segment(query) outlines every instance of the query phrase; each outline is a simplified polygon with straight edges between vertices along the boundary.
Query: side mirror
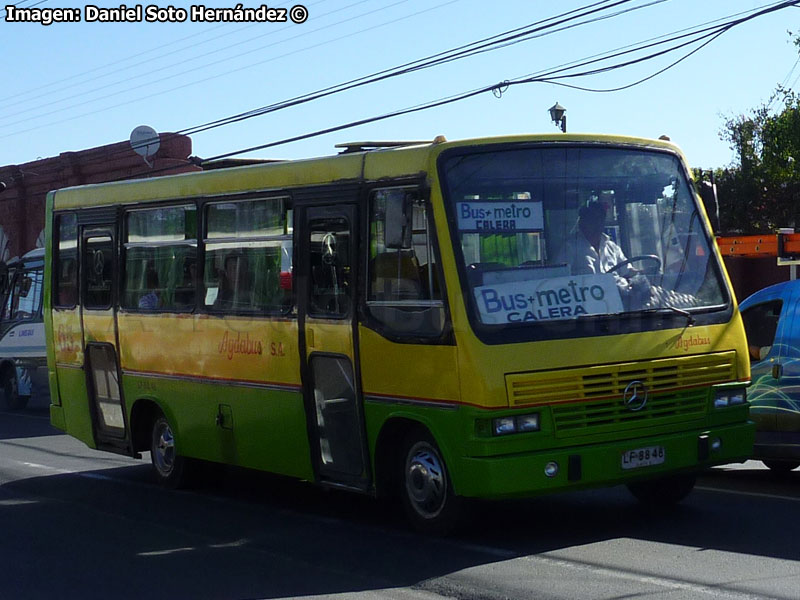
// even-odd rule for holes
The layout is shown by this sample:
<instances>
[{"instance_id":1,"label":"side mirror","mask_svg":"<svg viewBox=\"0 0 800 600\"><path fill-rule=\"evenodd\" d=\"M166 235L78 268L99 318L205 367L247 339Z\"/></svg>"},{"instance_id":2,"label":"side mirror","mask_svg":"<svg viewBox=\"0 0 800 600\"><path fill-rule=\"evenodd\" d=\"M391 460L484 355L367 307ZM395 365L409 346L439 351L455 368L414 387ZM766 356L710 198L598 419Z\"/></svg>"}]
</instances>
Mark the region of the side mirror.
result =
<instances>
[{"instance_id":1,"label":"side mirror","mask_svg":"<svg viewBox=\"0 0 800 600\"><path fill-rule=\"evenodd\" d=\"M0 262L0 295L5 295L8 290L9 286L9 270L7 264L3 262Z\"/></svg>"},{"instance_id":2,"label":"side mirror","mask_svg":"<svg viewBox=\"0 0 800 600\"><path fill-rule=\"evenodd\" d=\"M772 368L772 377L775 379L779 379L782 377L783 373L783 369L781 364L775 364Z\"/></svg>"},{"instance_id":3,"label":"side mirror","mask_svg":"<svg viewBox=\"0 0 800 600\"><path fill-rule=\"evenodd\" d=\"M409 212L410 205L406 200L405 196L398 196L392 195L386 199L385 222L385 244L387 248L398 249L406 249L411 248L411 226L409 216Z\"/></svg>"},{"instance_id":4,"label":"side mirror","mask_svg":"<svg viewBox=\"0 0 800 600\"><path fill-rule=\"evenodd\" d=\"M702 181L700 185L700 195L706 211L710 220L714 234L720 234L719 206L716 185L712 178L712 181Z\"/></svg>"}]
</instances>

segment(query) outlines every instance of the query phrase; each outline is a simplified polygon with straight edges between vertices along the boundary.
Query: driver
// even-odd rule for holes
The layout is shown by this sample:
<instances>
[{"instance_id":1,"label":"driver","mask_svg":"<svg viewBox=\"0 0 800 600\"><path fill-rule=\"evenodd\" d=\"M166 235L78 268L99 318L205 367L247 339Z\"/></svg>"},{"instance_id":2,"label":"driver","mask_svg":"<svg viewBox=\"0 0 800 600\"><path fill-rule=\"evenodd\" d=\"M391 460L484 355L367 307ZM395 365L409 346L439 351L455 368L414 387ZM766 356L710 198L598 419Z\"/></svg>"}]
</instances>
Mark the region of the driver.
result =
<instances>
[{"instance_id":1,"label":"driver","mask_svg":"<svg viewBox=\"0 0 800 600\"><path fill-rule=\"evenodd\" d=\"M579 216L574 234L567 242L561 262L569 264L571 275L607 273L611 271L623 297L629 296L635 289L643 294L641 278L635 277L640 273L628 263L615 270L614 267L628 260L619 245L604 232L606 213L606 205L598 200L592 200L579 209Z\"/></svg>"},{"instance_id":2,"label":"driver","mask_svg":"<svg viewBox=\"0 0 800 600\"><path fill-rule=\"evenodd\" d=\"M565 262L569 265L573 275L582 274L606 273L616 265L627 260L621 248L604 232L606 212L605 204L593 199L585 206L580 207L578 219L573 238L567 242ZM619 269L619 275L626 277L635 275L636 271L628 264Z\"/></svg>"}]
</instances>

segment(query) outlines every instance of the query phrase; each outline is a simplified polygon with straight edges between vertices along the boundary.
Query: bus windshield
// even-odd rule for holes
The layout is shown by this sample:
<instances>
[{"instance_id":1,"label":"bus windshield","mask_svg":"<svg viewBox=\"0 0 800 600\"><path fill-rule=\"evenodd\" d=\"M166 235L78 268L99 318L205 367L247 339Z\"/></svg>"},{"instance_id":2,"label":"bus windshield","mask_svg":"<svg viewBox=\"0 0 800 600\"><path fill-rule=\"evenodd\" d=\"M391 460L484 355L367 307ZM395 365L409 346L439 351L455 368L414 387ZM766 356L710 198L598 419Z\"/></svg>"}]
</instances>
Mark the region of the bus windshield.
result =
<instances>
[{"instance_id":1,"label":"bus windshield","mask_svg":"<svg viewBox=\"0 0 800 600\"><path fill-rule=\"evenodd\" d=\"M630 313L673 311L691 318L692 311L727 305L728 299L703 221L681 161L671 153L630 147L552 146L454 151L443 156L440 166L460 268L475 320L482 326L510 326Z\"/></svg>"}]
</instances>

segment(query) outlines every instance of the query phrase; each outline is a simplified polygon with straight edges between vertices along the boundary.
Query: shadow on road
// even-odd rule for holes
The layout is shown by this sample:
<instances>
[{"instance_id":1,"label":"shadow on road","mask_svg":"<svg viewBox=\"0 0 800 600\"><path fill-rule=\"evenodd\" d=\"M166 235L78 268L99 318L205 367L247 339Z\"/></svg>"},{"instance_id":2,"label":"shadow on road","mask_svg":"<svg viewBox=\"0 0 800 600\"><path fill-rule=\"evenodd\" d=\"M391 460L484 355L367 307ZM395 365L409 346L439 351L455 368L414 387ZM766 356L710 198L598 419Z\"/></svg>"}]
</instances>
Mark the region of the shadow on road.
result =
<instances>
[{"instance_id":1,"label":"shadow on road","mask_svg":"<svg viewBox=\"0 0 800 600\"><path fill-rule=\"evenodd\" d=\"M767 471L713 471L703 478L700 489L672 511L651 512L642 508L621 488L545 497L533 500L479 503L465 532L445 540L408 532L397 507L365 497L329 491L284 478L238 469L208 468L203 484L193 491L169 492L150 484L148 465L139 466L20 480L0 485L0 552L14 558L14 568L6 571L3 588L9 597L53 598L69 589L69 596L92 598L275 598L342 593L410 586L474 566L619 538L626 538L792 560L800 560L800 525L795 517L800 489L800 471L778 481ZM760 497L706 489L715 486L737 489L741 484ZM770 497L777 490L790 499Z\"/></svg>"},{"instance_id":2,"label":"shadow on road","mask_svg":"<svg viewBox=\"0 0 800 600\"><path fill-rule=\"evenodd\" d=\"M49 416L49 407L36 407L13 411L0 410L0 440L54 435L58 435L62 433L50 425Z\"/></svg>"}]
</instances>

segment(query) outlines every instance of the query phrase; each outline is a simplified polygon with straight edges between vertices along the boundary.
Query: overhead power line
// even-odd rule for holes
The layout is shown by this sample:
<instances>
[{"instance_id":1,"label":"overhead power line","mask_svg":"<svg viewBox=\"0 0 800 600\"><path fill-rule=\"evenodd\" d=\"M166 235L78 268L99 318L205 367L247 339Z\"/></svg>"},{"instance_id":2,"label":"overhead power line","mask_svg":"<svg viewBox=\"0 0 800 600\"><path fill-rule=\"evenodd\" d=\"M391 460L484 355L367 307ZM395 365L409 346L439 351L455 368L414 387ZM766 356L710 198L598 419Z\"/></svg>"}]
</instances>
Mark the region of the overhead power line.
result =
<instances>
[{"instance_id":1,"label":"overhead power line","mask_svg":"<svg viewBox=\"0 0 800 600\"><path fill-rule=\"evenodd\" d=\"M240 27L230 28L230 24L224 22L187 36L173 40L123 58L115 60L69 76L42 84L38 86L0 98L0 106L13 106L28 101L23 99L12 103L6 102L34 95L40 95L42 91L67 82L72 82L56 90L61 91L68 89L120 73L141 65L151 65L153 60L157 60L162 57L149 58L127 66L120 66L128 62L180 44L189 40L205 36L221 28L226 28L225 32L217 36L170 51L170 56L222 38L237 34L244 30L261 25L261 23L251 23ZM305 3L308 8L324 3L329 0L318 0L314 3ZM103 74L97 73L110 69L113 71ZM55 93L52 89L49 93Z\"/></svg>"},{"instance_id":2,"label":"overhead power line","mask_svg":"<svg viewBox=\"0 0 800 600\"><path fill-rule=\"evenodd\" d=\"M716 27L703 29L704 35L690 41L681 43L636 59L623 61L601 68L592 69L577 73L563 73L563 68L555 69L538 77L525 77L496 83L444 98L382 114L271 142L225 153L207 158L204 162L210 162L324 135L363 125L439 107L461 101L484 93L517 85L532 83L552 83L561 78L588 76L624 68L668 54L693 43L703 42L699 48L692 49L666 67L658 70L656 74L662 73L680 62L723 34L735 27L765 14L800 4L800 0L781 2L742 18L731 20ZM611 56L585 61L581 66L608 60ZM618 52L612 56L617 57L643 49L637 48ZM673 41L686 37L684 34L669 39ZM649 76L630 85L637 85L650 78ZM653 47L652 43L642 47Z\"/></svg>"},{"instance_id":3,"label":"overhead power line","mask_svg":"<svg viewBox=\"0 0 800 600\"><path fill-rule=\"evenodd\" d=\"M441 64L460 58L464 58L475 52L486 52L489 44L507 43L512 39L517 43L540 36L549 29L553 30L558 26L617 6L630 3L635 0L603 0L520 27L452 49L353 80L298 97L200 125L186 128L176 132L190 134L271 112L372 83ZM31 127L0 136L0 139L57 124L99 112L95 110L91 112L39 126ZM597 19L590 19L570 26L579 26L593 22ZM650 6L653 1L643 6L635 7L631 10ZM665 2L670 0L655 0L655 3ZM130 101L117 106L134 102Z\"/></svg>"},{"instance_id":4,"label":"overhead power line","mask_svg":"<svg viewBox=\"0 0 800 600\"><path fill-rule=\"evenodd\" d=\"M32 2L34 0L20 0L19 2L6 4L4 5L2 18L6 17L8 13L7 8L8 6L19 8L32 8L36 6L41 5L49 0L40 0L34 4L30 4L25 7L26 3Z\"/></svg>"},{"instance_id":5,"label":"overhead power line","mask_svg":"<svg viewBox=\"0 0 800 600\"><path fill-rule=\"evenodd\" d=\"M747 17L731 19L713 27L697 26L689 29L691 33L678 32L633 45L624 50L612 51L584 60L542 71L534 76L527 76L486 86L456 95L407 108L280 140L211 157L206 160L216 160L277 146L411 113L430 109L466 99L484 93L527 83L558 83L562 80L591 76L627 67L663 56L694 44L703 43L699 47L692 49L669 65L648 76L624 87L637 85L678 64L721 35L734 27L765 14L800 4L799 0L791 2L775 2L760 10L750 11ZM620 61L603 66L599 64L615 58L622 58L675 41L672 46L656 50L647 55ZM228 124L223 118L216 127ZM590 66L593 67L582 71L575 70ZM551 21L558 17L553 17L544 21ZM480 43L476 42L468 46Z\"/></svg>"},{"instance_id":6,"label":"overhead power line","mask_svg":"<svg viewBox=\"0 0 800 600\"><path fill-rule=\"evenodd\" d=\"M536 77L525 77L512 80L506 80L445 98L372 117L261 145L222 154L206 159L210 161L217 160L323 135L361 125L442 106L470 98L484 93L517 85L533 83L560 83L561 79L591 76L597 74L625 68L640 63L674 52L688 45L704 41L699 47L691 50L665 67L620 89L638 85L675 66L733 28L756 18L788 7L800 5L800 0L794 0L778 3L748 16L730 21L719 26L700 30L702 36L650 54L642 57L617 63L603 67L574 73L563 73L563 69L557 69ZM609 56L587 61L576 66L584 66L639 51L665 42L660 42L624 51ZM673 41L686 37L689 33L671 38L665 41ZM588 91L613 91L613 89L595 90L588 88L579 88Z\"/></svg>"},{"instance_id":7,"label":"overhead power line","mask_svg":"<svg viewBox=\"0 0 800 600\"><path fill-rule=\"evenodd\" d=\"M419 70L420 66L431 59L451 57L455 52L462 52L472 46L485 51L486 43L496 39L499 43L508 41L508 37L517 35L521 31L535 28L534 33L549 29L606 9L629 3L635 0L602 0L553 16L452 49L445 51L367 76L363 77L296 98L215 121L177 131L176 134L191 134L256 116L305 102L362 85L415 70ZM98 153L97 161L107 160L109 156ZM15 132L1 137L8 137L22 132ZM432 61L426 68L436 65ZM595 20L578 23L585 24ZM370 81L376 75L377 79ZM660 2L669 0L656 0Z\"/></svg>"},{"instance_id":8,"label":"overhead power line","mask_svg":"<svg viewBox=\"0 0 800 600\"><path fill-rule=\"evenodd\" d=\"M128 66L131 68L142 65L148 65L144 72L134 75L125 75L115 81L93 88L88 92L84 90L58 99L32 104L29 100L21 99L7 105L7 108L20 105L25 107L13 112L5 111L0 120L7 120L17 116L35 112L48 107L61 105L72 100L76 100L125 84L125 88L97 97L75 102L69 105L16 120L5 124L9 126L40 118L123 95L165 82L173 82L176 77L199 71L204 71L212 67L300 38L315 34L330 28L383 11L390 7L408 2L410 0L398 0L394 4L375 9L314 29L305 28L297 35L248 50L239 54L204 63L192 68L187 68L188 63L196 62L229 49L280 33L288 29L291 25L275 29L271 28L267 33L239 41L233 44L158 67L154 66L150 58ZM361 0L315 17L321 19L365 2L367 0ZM156 75L179 67L181 72L154 78ZM122 104L128 104L151 97L155 94L146 94ZM84 85L88 81L82 80L62 89L67 89ZM240 69L230 69L215 77L227 76ZM122 73L125 69L97 77L101 78ZM186 86L179 86L157 93L162 94ZM144 78L145 83L133 83ZM460 0L449 0L449 4ZM211 79L207 77L199 81ZM48 99L53 92L47 94ZM195 46L188 46L185 50Z\"/></svg>"}]
</instances>

